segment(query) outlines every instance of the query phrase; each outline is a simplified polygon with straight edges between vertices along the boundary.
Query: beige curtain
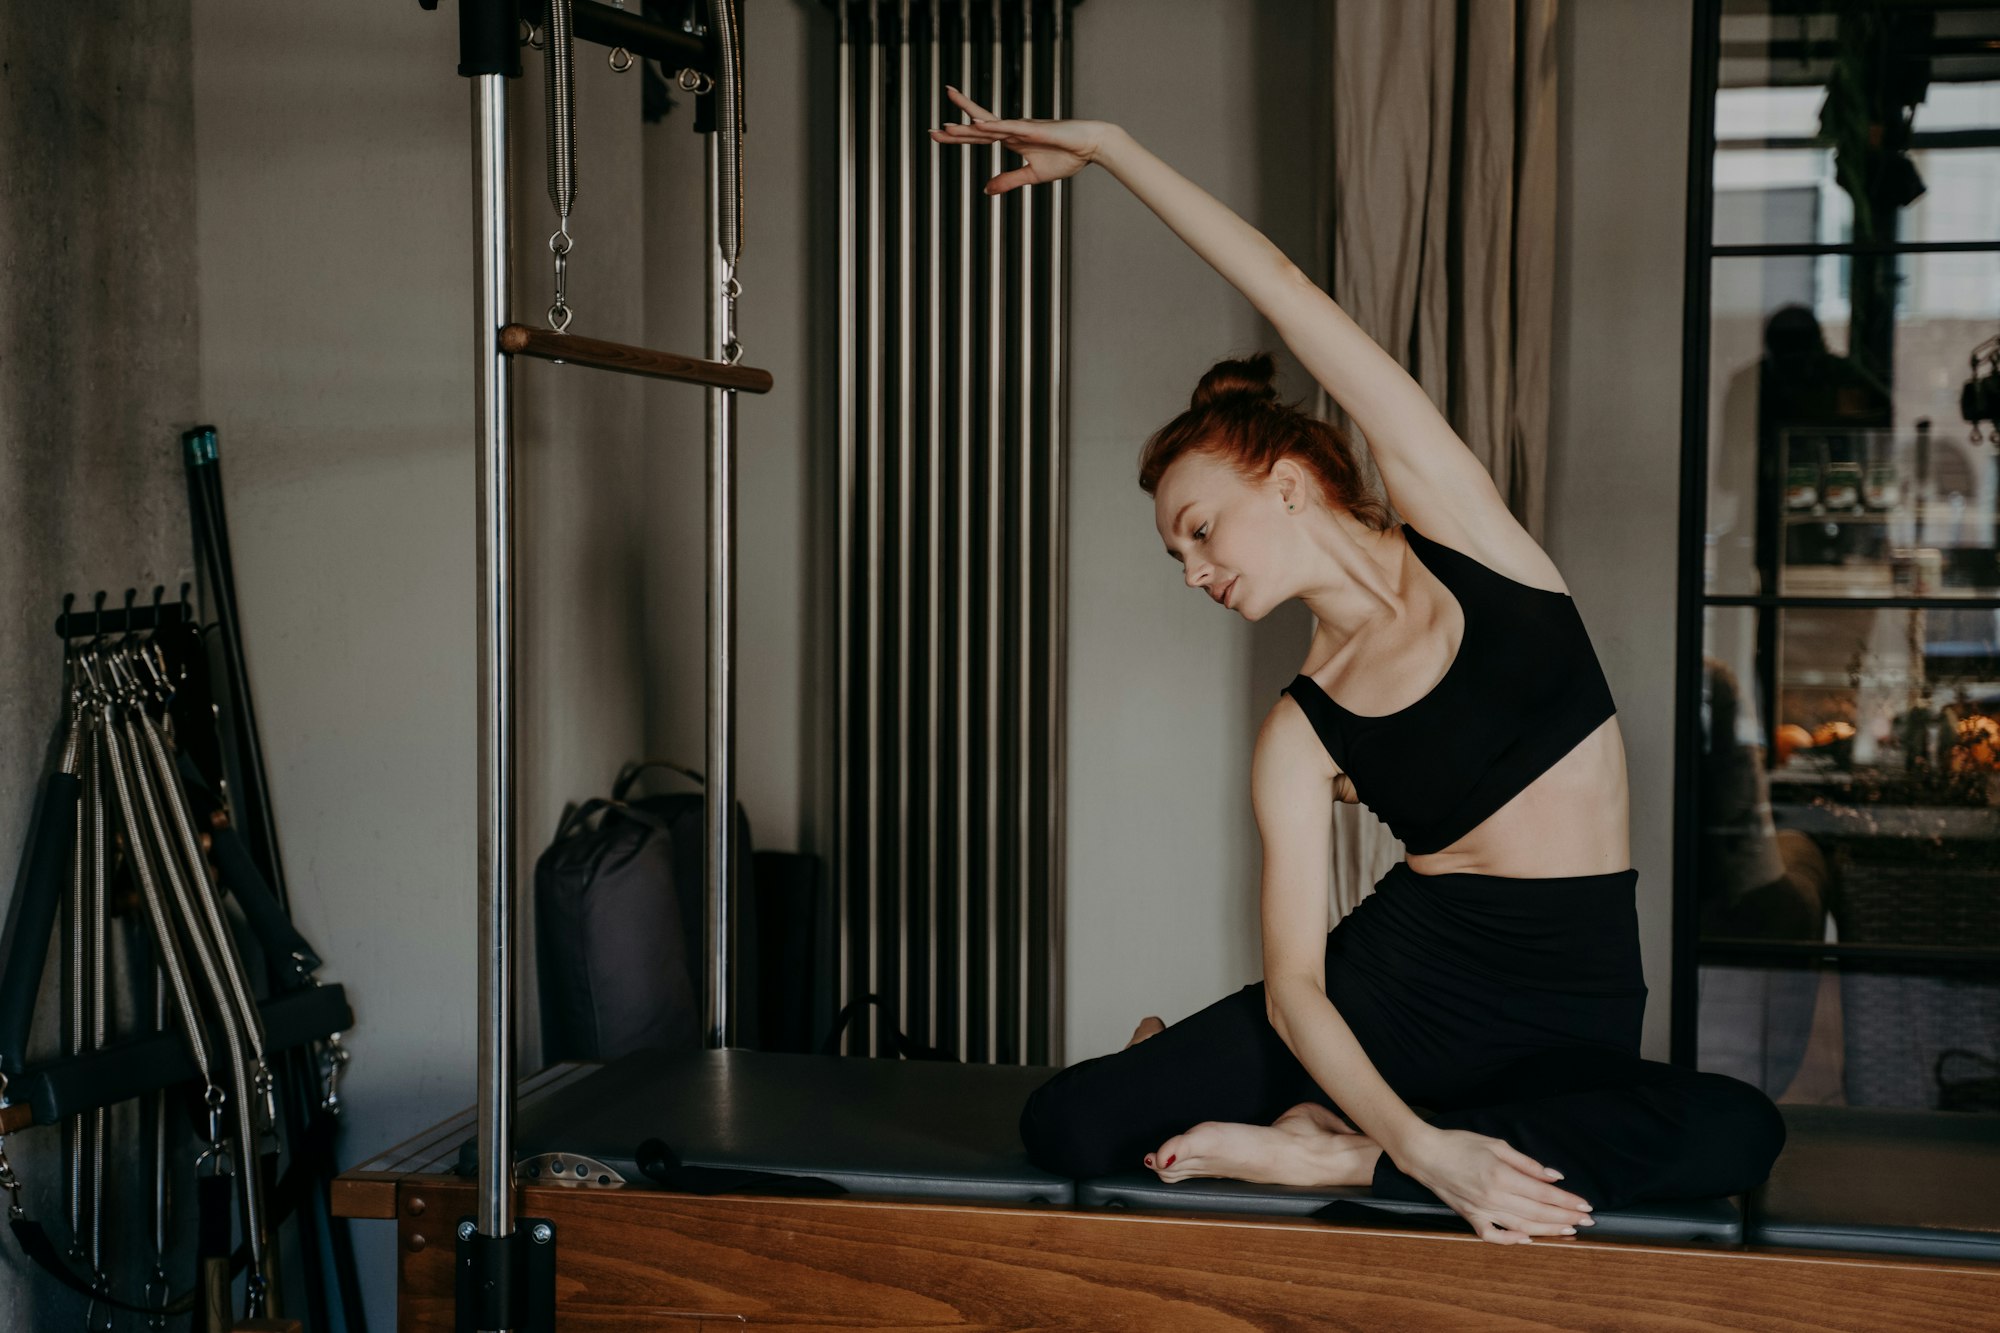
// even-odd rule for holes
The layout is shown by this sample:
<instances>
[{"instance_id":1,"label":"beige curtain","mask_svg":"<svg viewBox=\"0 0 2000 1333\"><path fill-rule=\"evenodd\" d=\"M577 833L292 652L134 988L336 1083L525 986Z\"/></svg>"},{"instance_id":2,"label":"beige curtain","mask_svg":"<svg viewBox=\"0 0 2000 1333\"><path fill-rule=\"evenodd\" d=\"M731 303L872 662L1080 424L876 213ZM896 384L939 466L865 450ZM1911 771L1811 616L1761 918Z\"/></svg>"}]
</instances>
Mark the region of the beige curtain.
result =
<instances>
[{"instance_id":1,"label":"beige curtain","mask_svg":"<svg viewBox=\"0 0 2000 1333\"><path fill-rule=\"evenodd\" d=\"M1515 515L1539 542L1544 533L1552 323L1556 165L1555 0L1333 0L1328 148L1322 196L1332 295L1347 313L1410 371L1487 469ZM1404 853L1385 825L1358 807L1341 806L1335 816L1333 912L1343 916ZM1322 389L1320 414L1351 426Z\"/></svg>"}]
</instances>

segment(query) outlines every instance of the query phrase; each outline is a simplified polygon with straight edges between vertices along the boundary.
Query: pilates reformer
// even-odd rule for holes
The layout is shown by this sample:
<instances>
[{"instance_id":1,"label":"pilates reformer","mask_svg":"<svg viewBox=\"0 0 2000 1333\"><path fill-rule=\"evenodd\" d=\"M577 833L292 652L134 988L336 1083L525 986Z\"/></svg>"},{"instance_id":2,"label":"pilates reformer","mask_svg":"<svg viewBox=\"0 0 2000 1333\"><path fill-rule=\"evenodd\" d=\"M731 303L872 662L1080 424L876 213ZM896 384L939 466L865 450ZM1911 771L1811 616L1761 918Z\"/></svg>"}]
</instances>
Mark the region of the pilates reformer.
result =
<instances>
[{"instance_id":1,"label":"pilates reformer","mask_svg":"<svg viewBox=\"0 0 2000 1333\"><path fill-rule=\"evenodd\" d=\"M1786 1108L1804 1151L1780 1164L1833 1181L1871 1166L1889 1143L1907 1192L1872 1197L1872 1222L1795 1173L1775 1175L1758 1197L1647 1205L1601 1213L1593 1236L1515 1248L1482 1243L1446 1208L1372 1199L1366 1190L1306 1190L1207 1179L1166 1185L1143 1173L1079 1182L1029 1164L1015 1126L1023 1099L1052 1069L755 1051L732 1047L726 910L733 890L733 393L769 391L769 375L741 367L733 327L740 214L741 48L731 0L713 0L710 23L691 37L589 0L551 0L536 31L549 58L552 149L561 157L569 41L593 41L659 60L701 94L708 130L709 360L569 335L559 276L568 254L568 176L551 164L558 288L547 330L510 322L506 81L520 72L517 16L511 0L460 0L462 73L472 78L478 208L479 675L479 1055L477 1105L340 1177L335 1204L341 1215L396 1223L399 1328L530 1329L716 1322L774 1326L1163 1328L1348 1322L1472 1328L1493 1320L1568 1322L1581 1293L1624 1327L1795 1320L1805 1306L1826 1326L1889 1328L1907 1310L1989 1311L2000 1304L2000 1224L1989 1201L1934 1214L1937 1192L2000 1198L2000 1139L1982 1125L1943 1135L1923 1113L1808 1114L1829 1108ZM703 1021L707 1050L546 1069L516 1084L512 1043L511 371L519 355L709 387L707 751Z\"/></svg>"}]
</instances>

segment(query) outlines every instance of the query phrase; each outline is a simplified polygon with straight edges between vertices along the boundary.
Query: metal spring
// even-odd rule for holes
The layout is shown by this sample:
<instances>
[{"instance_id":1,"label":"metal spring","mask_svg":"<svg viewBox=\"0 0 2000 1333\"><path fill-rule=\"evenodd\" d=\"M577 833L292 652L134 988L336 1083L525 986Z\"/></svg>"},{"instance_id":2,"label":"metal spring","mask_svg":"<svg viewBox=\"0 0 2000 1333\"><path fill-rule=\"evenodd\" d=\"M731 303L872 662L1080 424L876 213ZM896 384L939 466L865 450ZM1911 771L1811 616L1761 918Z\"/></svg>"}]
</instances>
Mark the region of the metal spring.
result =
<instances>
[{"instance_id":1,"label":"metal spring","mask_svg":"<svg viewBox=\"0 0 2000 1333\"><path fill-rule=\"evenodd\" d=\"M741 159L741 137L743 128L741 48L734 0L709 0L712 22L716 25L722 60L719 83L720 183L722 197L721 220L721 252L724 263L733 271L740 253L742 204Z\"/></svg>"},{"instance_id":2,"label":"metal spring","mask_svg":"<svg viewBox=\"0 0 2000 1333\"><path fill-rule=\"evenodd\" d=\"M559 217L566 222L575 198L575 173L572 0L549 0L544 36L548 146L548 192Z\"/></svg>"}]
</instances>

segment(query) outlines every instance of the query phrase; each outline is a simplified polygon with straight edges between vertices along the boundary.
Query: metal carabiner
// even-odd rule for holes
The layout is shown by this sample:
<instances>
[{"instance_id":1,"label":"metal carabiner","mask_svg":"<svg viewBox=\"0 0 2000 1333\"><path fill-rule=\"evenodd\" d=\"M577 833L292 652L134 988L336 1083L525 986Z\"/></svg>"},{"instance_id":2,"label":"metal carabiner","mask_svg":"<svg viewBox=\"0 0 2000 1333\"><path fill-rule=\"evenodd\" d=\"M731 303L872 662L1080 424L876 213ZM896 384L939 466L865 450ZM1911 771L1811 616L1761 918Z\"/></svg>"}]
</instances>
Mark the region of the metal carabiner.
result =
<instances>
[{"instance_id":1,"label":"metal carabiner","mask_svg":"<svg viewBox=\"0 0 2000 1333\"><path fill-rule=\"evenodd\" d=\"M0 1133L0 1189L5 1189L11 1195L7 1213L10 1221L18 1221L26 1215L21 1200L22 1185L5 1152L5 1135ZM0 1107L8 1106L9 1101L6 1095L7 1079L4 1072L0 1072Z\"/></svg>"},{"instance_id":2,"label":"metal carabiner","mask_svg":"<svg viewBox=\"0 0 2000 1333\"><path fill-rule=\"evenodd\" d=\"M235 1172L233 1156L228 1148L226 1139L213 1140L197 1157L194 1166L195 1174L199 1177L203 1166L213 1159L216 1164L212 1172L215 1176L234 1176Z\"/></svg>"},{"instance_id":3,"label":"metal carabiner","mask_svg":"<svg viewBox=\"0 0 2000 1333\"><path fill-rule=\"evenodd\" d=\"M351 1058L351 1053L342 1045L340 1033L331 1033L327 1039L327 1050L320 1056L325 1089L321 1108L335 1117L342 1113L338 1085L345 1067Z\"/></svg>"}]
</instances>

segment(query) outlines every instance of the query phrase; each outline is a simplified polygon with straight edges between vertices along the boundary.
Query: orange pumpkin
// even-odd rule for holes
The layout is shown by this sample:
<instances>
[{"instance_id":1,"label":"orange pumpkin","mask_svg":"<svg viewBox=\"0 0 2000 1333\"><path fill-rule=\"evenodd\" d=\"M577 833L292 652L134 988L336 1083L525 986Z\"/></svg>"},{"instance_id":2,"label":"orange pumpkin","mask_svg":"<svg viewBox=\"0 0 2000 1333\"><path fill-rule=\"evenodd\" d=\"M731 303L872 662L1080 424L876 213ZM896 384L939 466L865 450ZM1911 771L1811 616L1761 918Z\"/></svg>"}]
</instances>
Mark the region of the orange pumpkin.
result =
<instances>
[{"instance_id":1,"label":"orange pumpkin","mask_svg":"<svg viewBox=\"0 0 2000 1333\"><path fill-rule=\"evenodd\" d=\"M1991 717L1975 714L1962 719L1957 726L1957 743L1950 753L1950 765L1953 772L1967 773L2000 771L2000 722Z\"/></svg>"},{"instance_id":2,"label":"orange pumpkin","mask_svg":"<svg viewBox=\"0 0 2000 1333\"><path fill-rule=\"evenodd\" d=\"M1810 748L1814 745L1813 735L1803 727L1796 724L1783 724L1777 730L1775 738L1776 758L1779 764L1784 764L1795 750Z\"/></svg>"}]
</instances>

